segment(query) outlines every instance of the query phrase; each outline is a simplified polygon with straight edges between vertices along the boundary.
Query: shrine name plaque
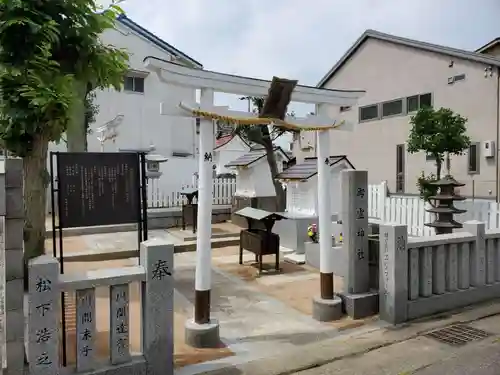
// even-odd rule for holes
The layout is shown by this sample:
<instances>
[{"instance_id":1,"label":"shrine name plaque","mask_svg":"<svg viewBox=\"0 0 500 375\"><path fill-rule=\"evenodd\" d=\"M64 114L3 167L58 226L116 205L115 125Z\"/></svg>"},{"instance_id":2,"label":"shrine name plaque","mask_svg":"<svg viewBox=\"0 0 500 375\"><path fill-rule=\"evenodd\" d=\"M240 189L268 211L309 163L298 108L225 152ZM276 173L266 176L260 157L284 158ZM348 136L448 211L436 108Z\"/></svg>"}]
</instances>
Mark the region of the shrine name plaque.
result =
<instances>
[{"instance_id":1,"label":"shrine name plaque","mask_svg":"<svg viewBox=\"0 0 500 375\"><path fill-rule=\"evenodd\" d=\"M59 225L63 228L120 224L138 222L140 218L140 161L138 153L127 153L123 152L109 153L63 153L57 154L58 187L59 201Z\"/></svg>"}]
</instances>

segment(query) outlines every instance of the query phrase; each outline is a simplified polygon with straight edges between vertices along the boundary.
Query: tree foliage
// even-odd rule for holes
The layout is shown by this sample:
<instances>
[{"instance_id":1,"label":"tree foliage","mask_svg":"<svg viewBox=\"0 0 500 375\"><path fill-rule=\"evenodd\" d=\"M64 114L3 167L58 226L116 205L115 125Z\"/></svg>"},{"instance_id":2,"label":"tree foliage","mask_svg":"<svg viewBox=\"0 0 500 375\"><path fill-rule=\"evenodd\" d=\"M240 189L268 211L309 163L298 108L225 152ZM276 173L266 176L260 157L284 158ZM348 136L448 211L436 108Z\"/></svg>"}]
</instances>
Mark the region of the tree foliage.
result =
<instances>
[{"instance_id":1,"label":"tree foliage","mask_svg":"<svg viewBox=\"0 0 500 375\"><path fill-rule=\"evenodd\" d=\"M433 188L430 183L441 178L442 163L446 158L447 164L447 173L450 174L450 155L461 155L470 146L470 139L467 134L467 119L447 108L441 108L436 110L431 107L422 107L415 115L411 117L410 123L412 126L407 143L409 153L425 152L434 157L436 165L436 171L435 175L428 176L422 175L417 182L422 197L426 198L432 194Z\"/></svg>"},{"instance_id":2,"label":"tree foliage","mask_svg":"<svg viewBox=\"0 0 500 375\"><path fill-rule=\"evenodd\" d=\"M85 98L85 123L87 135L91 133L91 129L90 126L96 121L96 117L99 112L100 107L99 106L95 101L96 96L95 91L92 91L88 92Z\"/></svg>"},{"instance_id":3,"label":"tree foliage","mask_svg":"<svg viewBox=\"0 0 500 375\"><path fill-rule=\"evenodd\" d=\"M238 126L234 128L234 132L241 137L248 143L255 143L263 146L266 141L265 137L263 135L263 127L258 125L252 125L250 126L246 125L244 126ZM290 134L298 133L298 131L291 129L286 129L276 126L268 127L269 136L272 143L278 138L286 133L292 133ZM266 97L244 97L239 99L241 100L246 99L251 101L252 105L252 110L254 113L258 113L262 110ZM287 116L295 117L295 113L293 112L287 113Z\"/></svg>"},{"instance_id":4,"label":"tree foliage","mask_svg":"<svg viewBox=\"0 0 500 375\"><path fill-rule=\"evenodd\" d=\"M274 152L274 140L275 140L286 132L295 132L295 131L275 126L251 125L243 125L234 127L234 133L241 137L249 144L256 144L262 147L266 150L266 156L272 175L275 176L278 172L277 164ZM286 203L283 188L279 181L273 180L277 199L276 206L276 210L283 211ZM244 97L243 99L251 100L252 106L252 111L258 114L262 112L266 98L264 97ZM294 116L294 112L286 114L289 116Z\"/></svg>"},{"instance_id":5,"label":"tree foliage","mask_svg":"<svg viewBox=\"0 0 500 375\"><path fill-rule=\"evenodd\" d=\"M82 82L90 84L92 88L121 87L122 77L128 66L126 52L101 43L99 36L105 30L114 27L115 19L121 10L115 3L105 10L98 8L94 0L0 0L0 119L0 139L4 147L17 156L24 157L25 259L42 254L44 250L46 192L48 176L46 169L48 145L50 141L58 141L66 130L71 116L71 108L75 102L84 98L75 95L75 86Z\"/></svg>"},{"instance_id":6,"label":"tree foliage","mask_svg":"<svg viewBox=\"0 0 500 375\"><path fill-rule=\"evenodd\" d=\"M0 122L0 137L8 149L18 156L24 157L31 152L33 139L37 135L42 134L51 141L58 141L65 130L69 120L68 109L75 99L72 88L76 80L89 81L93 87L104 87L113 86L120 89L123 73L127 68L127 52L102 44L99 40L99 35L105 30L114 26L115 18L121 10L116 4L101 12L93 0L55 1L44 1L0 0L0 82L2 89L0 108L2 115Z\"/></svg>"}]
</instances>

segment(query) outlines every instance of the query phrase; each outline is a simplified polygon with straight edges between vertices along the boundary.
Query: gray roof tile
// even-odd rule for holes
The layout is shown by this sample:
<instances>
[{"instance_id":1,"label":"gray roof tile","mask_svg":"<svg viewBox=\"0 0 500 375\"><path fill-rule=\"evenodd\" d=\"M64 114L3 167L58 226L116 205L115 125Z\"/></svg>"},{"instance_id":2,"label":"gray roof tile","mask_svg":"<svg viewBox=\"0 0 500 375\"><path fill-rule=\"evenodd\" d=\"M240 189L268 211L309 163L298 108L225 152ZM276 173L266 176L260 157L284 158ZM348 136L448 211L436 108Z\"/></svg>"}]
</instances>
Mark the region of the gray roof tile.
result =
<instances>
[{"instance_id":1,"label":"gray roof tile","mask_svg":"<svg viewBox=\"0 0 500 375\"><path fill-rule=\"evenodd\" d=\"M264 148L256 148L251 150L247 153L232 161L225 165L225 167L238 167L247 166L257 161L266 156L266 152ZM281 149L282 148L277 146L273 148L276 151L281 151L285 157L289 159L288 155Z\"/></svg>"},{"instance_id":2,"label":"gray roof tile","mask_svg":"<svg viewBox=\"0 0 500 375\"><path fill-rule=\"evenodd\" d=\"M303 163L293 165L286 169L277 176L278 179L283 180L306 180L312 177L317 174L317 157L311 157L305 159ZM330 166L336 165L340 162L345 161L348 165L354 169L354 166L350 162L345 155L341 155L337 156L329 156Z\"/></svg>"},{"instance_id":3,"label":"gray roof tile","mask_svg":"<svg viewBox=\"0 0 500 375\"><path fill-rule=\"evenodd\" d=\"M461 58L463 59L500 67L500 59L480 53L448 47L397 36L392 35L369 29L365 31L324 77L320 81L316 87L323 87L333 76L349 59L368 38L372 38L419 49L426 51L433 52L453 57Z\"/></svg>"}]
</instances>

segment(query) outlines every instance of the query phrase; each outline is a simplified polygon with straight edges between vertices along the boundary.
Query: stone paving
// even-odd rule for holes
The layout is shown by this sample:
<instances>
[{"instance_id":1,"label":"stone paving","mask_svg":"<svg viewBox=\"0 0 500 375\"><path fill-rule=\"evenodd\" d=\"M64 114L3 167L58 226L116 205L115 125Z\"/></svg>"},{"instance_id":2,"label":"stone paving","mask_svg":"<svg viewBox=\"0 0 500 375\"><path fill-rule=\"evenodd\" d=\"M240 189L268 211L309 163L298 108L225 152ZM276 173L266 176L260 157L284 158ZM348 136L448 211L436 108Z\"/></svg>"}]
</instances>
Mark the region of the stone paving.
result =
<instances>
[{"instance_id":1,"label":"stone paving","mask_svg":"<svg viewBox=\"0 0 500 375\"><path fill-rule=\"evenodd\" d=\"M245 253L243 266L238 264L238 246L230 246L212 250L212 317L219 319L222 344L220 348L199 350L184 345L184 322L192 316L194 295L195 251L175 254L175 323L174 330L176 374L186 375L266 357L311 343L335 337L342 331L360 327L371 320L354 321L347 319L332 323L319 323L311 318L311 298L319 292L319 276L316 270L303 266L281 262L281 273L265 272L260 278L253 264L254 254ZM83 243L92 251L105 251L108 244L117 248L136 241L135 234L124 232L113 236L99 234L65 238L65 251L71 251L71 245L80 252ZM107 288L98 288L96 292L96 305L99 312L98 323L100 356L106 356L108 349L108 329L109 320L108 293ZM137 265L138 258L99 262L66 262L66 273L101 268L112 268ZM134 351L139 351L139 300L138 285L131 284L131 346ZM75 307L70 305L67 309L68 326L73 325ZM342 280L336 280L336 290L342 290ZM264 257L264 263L274 264L272 257ZM69 332L68 349L75 339Z\"/></svg>"}]
</instances>

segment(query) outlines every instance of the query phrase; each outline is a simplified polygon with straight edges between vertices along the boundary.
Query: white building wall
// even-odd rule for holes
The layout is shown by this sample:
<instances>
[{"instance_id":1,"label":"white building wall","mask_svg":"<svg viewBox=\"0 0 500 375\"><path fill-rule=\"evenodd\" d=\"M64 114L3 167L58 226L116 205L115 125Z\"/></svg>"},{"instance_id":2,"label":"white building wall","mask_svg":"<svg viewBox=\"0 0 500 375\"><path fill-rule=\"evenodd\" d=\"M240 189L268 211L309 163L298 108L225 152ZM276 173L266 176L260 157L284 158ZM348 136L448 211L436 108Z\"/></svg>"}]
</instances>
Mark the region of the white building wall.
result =
<instances>
[{"instance_id":1,"label":"white building wall","mask_svg":"<svg viewBox=\"0 0 500 375\"><path fill-rule=\"evenodd\" d=\"M118 136L114 142L108 140L105 144L104 151L117 151L121 148L146 148L153 144L156 148L155 152L168 158L168 162L160 164L164 176L160 179L162 189L176 189L183 183L191 182L193 173L197 171L197 161L196 156L198 145L195 126L195 119L172 117L160 115L160 102L196 101L195 90L166 84L160 81L156 74L148 71L144 68L143 60L146 56L153 56L161 59L170 60L170 55L147 39L132 32L118 22L116 30L107 30L102 36L103 41L116 47L126 49L130 55L129 61L130 69L145 75L145 88L144 93L140 93L125 91L118 92L113 89L108 89L97 92L96 97L96 102L99 106L99 112L94 123L90 128L95 129L119 115L124 115L124 119L118 130ZM100 151L100 143L97 139L97 134L90 134L88 138L88 152L95 152ZM51 145L50 151L66 151L65 143L58 145ZM194 155L183 158L171 156L173 152L186 152Z\"/></svg>"}]
</instances>

